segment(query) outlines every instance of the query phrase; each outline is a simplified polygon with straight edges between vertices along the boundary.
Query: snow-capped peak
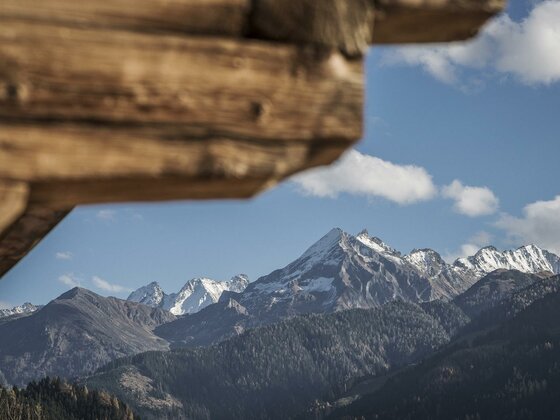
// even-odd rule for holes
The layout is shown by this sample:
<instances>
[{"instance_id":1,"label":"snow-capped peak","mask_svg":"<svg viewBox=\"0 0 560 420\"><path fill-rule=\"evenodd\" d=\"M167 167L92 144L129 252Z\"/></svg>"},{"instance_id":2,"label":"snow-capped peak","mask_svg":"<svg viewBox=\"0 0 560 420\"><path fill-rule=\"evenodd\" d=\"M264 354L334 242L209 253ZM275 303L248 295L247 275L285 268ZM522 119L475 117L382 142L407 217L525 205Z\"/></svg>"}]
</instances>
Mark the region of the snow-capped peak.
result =
<instances>
[{"instance_id":1,"label":"snow-capped peak","mask_svg":"<svg viewBox=\"0 0 560 420\"><path fill-rule=\"evenodd\" d=\"M130 294L127 300L144 304L153 307L159 307L163 302L165 295L163 290L157 282L153 282L149 284L138 289Z\"/></svg>"},{"instance_id":2,"label":"snow-capped peak","mask_svg":"<svg viewBox=\"0 0 560 420\"><path fill-rule=\"evenodd\" d=\"M308 248L300 258L304 258L314 256L320 256L332 250L333 247L341 242L343 235L347 235L339 228L332 228L329 232L316 242L312 246Z\"/></svg>"},{"instance_id":3,"label":"snow-capped peak","mask_svg":"<svg viewBox=\"0 0 560 420\"><path fill-rule=\"evenodd\" d=\"M228 283L229 283L229 289L227 290L234 292L239 293L243 291L248 285L249 283L249 279L247 275L243 274L239 274L237 275L232 277Z\"/></svg>"},{"instance_id":4,"label":"snow-capped peak","mask_svg":"<svg viewBox=\"0 0 560 420\"><path fill-rule=\"evenodd\" d=\"M0 309L0 318L16 315L26 314L31 313L36 311L40 308L28 302L27 302L23 304L9 309Z\"/></svg>"},{"instance_id":5,"label":"snow-capped peak","mask_svg":"<svg viewBox=\"0 0 560 420\"><path fill-rule=\"evenodd\" d=\"M152 307L159 307L167 310L176 315L191 314L199 311L210 304L218 302L223 292L227 291L231 291L239 293L243 291L249 283L249 279L246 275L240 274L227 281L218 281L208 278L194 278L186 282L178 293L166 294L157 282L153 282L136 290L129 296L128 300L145 304Z\"/></svg>"},{"instance_id":6,"label":"snow-capped peak","mask_svg":"<svg viewBox=\"0 0 560 420\"><path fill-rule=\"evenodd\" d=\"M400 255L400 252L389 246L380 239L378 237L370 236L367 230L363 229L355 238L364 245L375 251L379 253L387 253L395 255Z\"/></svg>"},{"instance_id":7,"label":"snow-capped peak","mask_svg":"<svg viewBox=\"0 0 560 420\"><path fill-rule=\"evenodd\" d=\"M458 259L453 265L458 268L470 270L481 275L492 272L497 269L513 269L529 273L537 273L547 271L557 273L559 269L557 256L542 249L535 245L526 245L514 250L508 250L502 252L491 246L480 249L474 256Z\"/></svg>"}]
</instances>

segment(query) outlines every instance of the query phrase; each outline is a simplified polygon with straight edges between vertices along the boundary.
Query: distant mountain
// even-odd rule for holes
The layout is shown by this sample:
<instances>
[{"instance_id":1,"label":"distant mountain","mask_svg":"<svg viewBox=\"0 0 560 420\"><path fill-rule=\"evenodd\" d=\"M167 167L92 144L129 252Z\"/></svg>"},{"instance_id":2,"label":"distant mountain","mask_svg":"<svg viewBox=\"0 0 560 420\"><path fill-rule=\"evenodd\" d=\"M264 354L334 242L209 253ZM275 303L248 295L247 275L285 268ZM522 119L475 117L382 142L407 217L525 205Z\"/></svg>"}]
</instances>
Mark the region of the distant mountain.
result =
<instances>
[{"instance_id":1,"label":"distant mountain","mask_svg":"<svg viewBox=\"0 0 560 420\"><path fill-rule=\"evenodd\" d=\"M522 247L515 251L498 252L487 247L469 259L459 260L452 264L446 263L437 252L429 249L416 249L405 256L379 239L371 236L365 230L354 236L339 229L333 229L290 264L265 276L250 284L240 293L226 293L227 303L219 307L210 306L202 309L195 317L187 316L158 329L158 333L176 345L191 346L206 345L218 342L251 328L306 313L326 313L355 308L374 308L395 300L400 300L417 303L439 300L449 301L474 285L479 279L497 268L513 266L536 272L557 270L557 256L534 246ZM237 308L234 312L222 306ZM202 329L198 325L212 326Z\"/></svg>"},{"instance_id":2,"label":"distant mountain","mask_svg":"<svg viewBox=\"0 0 560 420\"><path fill-rule=\"evenodd\" d=\"M153 282L146 286L144 286L131 293L127 300L144 304L153 307L161 308L169 311L175 315L193 314L210 305L217 302L224 292L241 292L246 288L249 283L248 277L242 274L233 277L230 281L218 281L206 278L195 278L188 281L178 293L166 294L157 282Z\"/></svg>"},{"instance_id":3,"label":"distant mountain","mask_svg":"<svg viewBox=\"0 0 560 420\"><path fill-rule=\"evenodd\" d=\"M305 252L302 256L285 267L259 279L249 285L239 298L239 303L253 313L257 308L261 316L275 311L288 315L310 312L328 312L342 309L375 307L396 299L414 302L423 302L437 299L450 300L470 287L486 274L500 268L515 269L530 273L538 273L544 271L558 273L560 258L533 245L520 248L515 251L500 252L493 248L484 248L472 257L458 260L452 264L447 264L436 251L428 249L417 249L404 256L378 238L370 236L365 230L355 237L339 229L333 229Z\"/></svg>"},{"instance_id":4,"label":"distant mountain","mask_svg":"<svg viewBox=\"0 0 560 420\"><path fill-rule=\"evenodd\" d=\"M10 309L0 309L0 318L10 317L16 315L23 315L32 313L39 309L40 307L34 305L28 302Z\"/></svg>"},{"instance_id":5,"label":"distant mountain","mask_svg":"<svg viewBox=\"0 0 560 420\"><path fill-rule=\"evenodd\" d=\"M541 275L525 273L515 270L498 269L485 276L477 282L470 288L455 299L453 302L472 318L487 310L496 306L502 301L510 297L516 292L525 288L543 279L547 275Z\"/></svg>"},{"instance_id":6,"label":"distant mountain","mask_svg":"<svg viewBox=\"0 0 560 420\"><path fill-rule=\"evenodd\" d=\"M28 316L0 324L0 370L6 383L21 385L46 375L67 377L82 376L90 373L113 359L150 350L164 350L170 348L166 341L154 335L152 330L160 324L174 320L175 316L167 311L113 298L105 298L87 290L79 288L74 288L55 299L41 309Z\"/></svg>"},{"instance_id":7,"label":"distant mountain","mask_svg":"<svg viewBox=\"0 0 560 420\"><path fill-rule=\"evenodd\" d=\"M527 273L531 273L550 272L556 274L560 274L560 257L554 254L542 249L535 245L527 245L514 250L510 250L502 252L491 246L483 248L477 252L474 256L459 259L452 265L460 272L466 273L480 277L497 269L516 270Z\"/></svg>"},{"instance_id":8,"label":"distant mountain","mask_svg":"<svg viewBox=\"0 0 560 420\"><path fill-rule=\"evenodd\" d=\"M560 406L557 401L560 390L560 370L557 365L560 358L560 331L557 326L560 315L560 292L553 292L535 301L501 324L498 328L487 332L481 331L476 340L459 340L445 350L438 352L418 365L404 370L388 379L386 383L372 387L372 391L346 407L338 408L327 418L403 419L560 419ZM527 289L537 287L541 282L531 285Z\"/></svg>"},{"instance_id":9,"label":"distant mountain","mask_svg":"<svg viewBox=\"0 0 560 420\"><path fill-rule=\"evenodd\" d=\"M514 291L507 297L498 302L495 302L473 319L471 323L464 328L463 335L483 330L488 330L494 328L504 322L513 318L518 314L536 302L551 294L560 292L560 274L539 279L525 287Z\"/></svg>"},{"instance_id":10,"label":"distant mountain","mask_svg":"<svg viewBox=\"0 0 560 420\"><path fill-rule=\"evenodd\" d=\"M417 305L403 302L391 302L381 308L367 310L357 309L321 315L306 315L268 326L247 331L239 336L207 348L186 349L167 352L151 352L114 361L85 382L90 387L108 390L132 406L144 419L233 419L281 419L294 417L315 399L332 393L344 385L347 380L367 374L382 374L392 367L412 362L426 356L449 341L449 335L436 318L429 315Z\"/></svg>"}]
</instances>

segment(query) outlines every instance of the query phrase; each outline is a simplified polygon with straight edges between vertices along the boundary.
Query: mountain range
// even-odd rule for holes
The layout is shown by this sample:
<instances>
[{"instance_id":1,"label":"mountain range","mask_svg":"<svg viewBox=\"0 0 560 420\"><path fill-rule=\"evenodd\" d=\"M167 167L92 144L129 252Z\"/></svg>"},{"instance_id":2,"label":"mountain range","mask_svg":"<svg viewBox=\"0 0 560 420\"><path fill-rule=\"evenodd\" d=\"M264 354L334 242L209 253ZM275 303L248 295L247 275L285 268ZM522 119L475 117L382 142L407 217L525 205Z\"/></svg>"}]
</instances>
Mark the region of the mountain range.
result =
<instances>
[{"instance_id":1,"label":"mountain range","mask_svg":"<svg viewBox=\"0 0 560 420\"><path fill-rule=\"evenodd\" d=\"M278 418L272 411L293 403L293 409L304 409L314 399L333 400L362 376L378 375L429 356L457 337L476 336L509 321L525 311L533 302L560 291L559 257L533 245L502 252L492 247L483 248L473 256L448 263L434 250L419 248L405 255L364 231L355 236L334 228L290 264L250 283L246 276L237 276L226 283L204 278L191 279L178 293L166 294L156 282L134 291L127 301L103 297L84 289L74 288L39 309L29 306L0 320L0 383L21 385L44 376L87 377L109 362L125 357L124 361L105 367L90 383L106 387L132 405L157 418L163 413L173 418L190 415L203 418L211 414L227 416L226 405L214 407L217 393L232 395L235 413L248 418L251 412ZM169 379L160 377L162 365L169 371Z\"/></svg>"},{"instance_id":2,"label":"mountain range","mask_svg":"<svg viewBox=\"0 0 560 420\"><path fill-rule=\"evenodd\" d=\"M68 378L89 374L108 362L117 358L150 350L165 350L169 348L168 342L153 334L153 329L160 324L174 320L175 316L168 311L114 298L105 298L83 288L73 288L32 314L0 324L0 382L22 385L32 380L47 376L60 376Z\"/></svg>"},{"instance_id":3,"label":"mountain range","mask_svg":"<svg viewBox=\"0 0 560 420\"><path fill-rule=\"evenodd\" d=\"M375 308L395 300L419 303L435 300L450 301L468 289L484 276L496 270L517 270L528 273L559 273L559 259L556 255L532 245L525 246L513 251L501 252L492 247L483 248L471 257L460 259L451 264L446 263L438 253L429 249L416 249L406 256L364 231L355 236L338 229L333 229L309 248L297 259L283 268L275 271L252 282L240 293L225 293L217 304L204 308L195 315L182 317L157 329L157 333L177 346L195 346L216 343L249 329L298 315L310 313L328 313L346 309L360 308L364 309ZM200 325L206 326L201 331Z\"/></svg>"},{"instance_id":4,"label":"mountain range","mask_svg":"<svg viewBox=\"0 0 560 420\"><path fill-rule=\"evenodd\" d=\"M560 276L541 277L513 270L490 274L479 281L494 287L473 290L463 307L468 308L476 300L476 308L486 307L474 321L486 315L484 322L473 323L456 303L437 300L418 304L395 301L373 309L353 309L324 314L307 314L254 329L210 347L146 353L121 359L111 363L86 380L88 386L108 390L130 405L146 419L220 419L235 418L258 419L385 418L389 419L438 418L552 418L545 413L555 405L559 381L558 358L560 343L557 320L560 315ZM528 401L528 414L518 414ZM492 413L495 405L500 415Z\"/></svg>"},{"instance_id":5,"label":"mountain range","mask_svg":"<svg viewBox=\"0 0 560 420\"><path fill-rule=\"evenodd\" d=\"M32 313L41 308L32 304L28 302L24 303L24 304L11 308L4 309L0 309L0 318L3 318L15 316L20 316Z\"/></svg>"},{"instance_id":6,"label":"mountain range","mask_svg":"<svg viewBox=\"0 0 560 420\"><path fill-rule=\"evenodd\" d=\"M196 278L189 280L178 293L166 294L157 282L153 282L134 291L130 294L127 300L167 310L176 315L193 314L210 305L217 302L225 291L238 292L242 292L250 282L246 275L241 274L231 278L229 281L218 281L207 278Z\"/></svg>"}]
</instances>

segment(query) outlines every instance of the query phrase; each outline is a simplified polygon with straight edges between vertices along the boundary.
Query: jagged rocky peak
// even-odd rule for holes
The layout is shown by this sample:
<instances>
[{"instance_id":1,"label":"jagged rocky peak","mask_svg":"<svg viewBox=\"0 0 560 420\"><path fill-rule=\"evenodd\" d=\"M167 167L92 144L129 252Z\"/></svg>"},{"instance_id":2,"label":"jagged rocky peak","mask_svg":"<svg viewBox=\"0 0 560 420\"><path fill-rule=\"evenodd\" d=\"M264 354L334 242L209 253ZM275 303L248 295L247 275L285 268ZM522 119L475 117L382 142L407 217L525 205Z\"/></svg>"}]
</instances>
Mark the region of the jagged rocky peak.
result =
<instances>
[{"instance_id":1,"label":"jagged rocky peak","mask_svg":"<svg viewBox=\"0 0 560 420\"><path fill-rule=\"evenodd\" d=\"M529 273L537 273L545 271L556 273L560 271L559 257L535 245L532 244L523 246L515 250L500 251L492 246L485 247L481 249L473 256L458 259L453 265L464 270L469 270L481 275L491 272L498 269L505 269L509 270L513 269Z\"/></svg>"},{"instance_id":2,"label":"jagged rocky peak","mask_svg":"<svg viewBox=\"0 0 560 420\"><path fill-rule=\"evenodd\" d=\"M431 277L440 273L447 264L443 259L439 253L431 249L424 248L422 249L413 249L410 254L404 256L403 259L418 269L425 276Z\"/></svg>"},{"instance_id":3,"label":"jagged rocky peak","mask_svg":"<svg viewBox=\"0 0 560 420\"><path fill-rule=\"evenodd\" d=\"M393 248L388 245L379 238L374 236L370 236L367 229L363 229L356 237L357 240L363 244L377 252L382 253L387 253L400 256L401 254L400 252Z\"/></svg>"},{"instance_id":4,"label":"jagged rocky peak","mask_svg":"<svg viewBox=\"0 0 560 420\"><path fill-rule=\"evenodd\" d=\"M157 282L153 282L136 290L129 295L128 300L145 304L152 307L158 307L169 311L175 315L193 314L199 311L205 307L218 301L223 293L228 291L239 293L243 291L249 283L248 277L242 273L233 277L228 281L219 281L204 277L194 278L186 282L179 292L170 294L166 294Z\"/></svg>"},{"instance_id":5,"label":"jagged rocky peak","mask_svg":"<svg viewBox=\"0 0 560 420\"><path fill-rule=\"evenodd\" d=\"M15 315L21 315L33 313L39 309L39 307L32 304L28 302L23 304L12 308L0 309L0 318L8 317Z\"/></svg>"},{"instance_id":6,"label":"jagged rocky peak","mask_svg":"<svg viewBox=\"0 0 560 420\"><path fill-rule=\"evenodd\" d=\"M242 292L248 285L249 283L249 277L245 274L239 274L237 275L232 277L229 282L230 284L229 291L232 291L238 293Z\"/></svg>"},{"instance_id":7,"label":"jagged rocky peak","mask_svg":"<svg viewBox=\"0 0 560 420\"><path fill-rule=\"evenodd\" d=\"M144 304L149 306L156 307L160 306L163 302L165 294L159 283L153 282L149 284L138 289L130 294L127 300Z\"/></svg>"}]
</instances>

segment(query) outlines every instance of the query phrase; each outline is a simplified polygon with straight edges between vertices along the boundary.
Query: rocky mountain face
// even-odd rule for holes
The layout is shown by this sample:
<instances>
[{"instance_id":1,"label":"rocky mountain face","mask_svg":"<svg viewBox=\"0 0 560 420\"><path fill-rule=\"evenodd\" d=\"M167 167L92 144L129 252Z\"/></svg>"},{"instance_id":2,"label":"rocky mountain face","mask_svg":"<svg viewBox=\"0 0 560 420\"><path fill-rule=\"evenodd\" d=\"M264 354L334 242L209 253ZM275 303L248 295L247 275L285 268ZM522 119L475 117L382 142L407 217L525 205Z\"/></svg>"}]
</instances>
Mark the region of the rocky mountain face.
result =
<instances>
[{"instance_id":1,"label":"rocky mountain face","mask_svg":"<svg viewBox=\"0 0 560 420\"><path fill-rule=\"evenodd\" d=\"M365 230L355 237L339 229L333 229L291 264L251 283L239 298L239 303L251 311L255 307L278 308L286 314L306 312L325 312L342 309L375 307L396 299L414 302L422 302L438 299L449 300L463 292L487 274L498 269L517 270L528 273L552 272L558 274L560 258L533 245L526 246L514 251L500 252L490 247L481 249L475 256L458 260L451 264L446 263L438 253L429 249L416 249L405 256L376 237L371 237Z\"/></svg>"},{"instance_id":2,"label":"rocky mountain face","mask_svg":"<svg viewBox=\"0 0 560 420\"><path fill-rule=\"evenodd\" d=\"M467 314L472 318L496 306L502 301L512 296L517 292L548 277L544 274L534 274L526 273L516 270L512 270L498 269L485 276L477 282L470 288L456 298L453 302Z\"/></svg>"},{"instance_id":3,"label":"rocky mountain face","mask_svg":"<svg viewBox=\"0 0 560 420\"><path fill-rule=\"evenodd\" d=\"M167 342L153 334L153 329L159 325L174 320L175 316L167 311L113 298L105 298L87 290L79 288L73 288L31 315L0 324L0 371L6 383L22 385L32 380L48 375L68 377L81 376L88 374L110 361L117 358L150 350L165 350L169 348Z\"/></svg>"},{"instance_id":4,"label":"rocky mountain face","mask_svg":"<svg viewBox=\"0 0 560 420\"><path fill-rule=\"evenodd\" d=\"M355 308L374 308L395 300L419 303L437 300L449 301L476 284L478 280L497 269L522 269L528 273L553 272L558 270L558 257L533 245L520 248L515 251L500 252L493 248L484 248L471 258L457 260L452 264L447 264L438 253L430 249L416 249L406 256L364 230L355 237L339 229L333 229L290 264L265 276L250 284L240 293L229 293L223 296L228 300L215 307L203 308L195 318L185 317L158 329L159 334L178 345L197 346L221 341L250 328L306 313L326 313ZM215 326L203 331L198 330L201 324Z\"/></svg>"},{"instance_id":5,"label":"rocky mountain face","mask_svg":"<svg viewBox=\"0 0 560 420\"><path fill-rule=\"evenodd\" d=\"M445 350L436 353L421 363L396 373L387 381L377 380L377 387L373 382L369 389L361 388L357 394L350 392L329 405L330 411L323 416L315 414L312 418L439 419L479 418L486 419L554 419L560 416L558 397L560 390L560 370L557 365L560 358L560 331L557 326L560 315L560 292L556 291L544 295L522 307L512 316L498 321L496 327L489 330L486 324L480 324L475 328L476 340L457 338L454 343ZM560 280L557 275L537 282L514 295L535 296L529 289L550 290L548 286L543 289L542 284L557 284ZM509 298L502 302L507 306L512 302Z\"/></svg>"},{"instance_id":6,"label":"rocky mountain face","mask_svg":"<svg viewBox=\"0 0 560 420\"><path fill-rule=\"evenodd\" d=\"M28 302L23 304L9 309L0 309L0 318L15 316L20 316L32 313L39 309L40 307L34 305Z\"/></svg>"},{"instance_id":7,"label":"rocky mountain face","mask_svg":"<svg viewBox=\"0 0 560 420\"><path fill-rule=\"evenodd\" d=\"M456 270L460 273L467 273L468 276L474 276L479 278L497 269L516 270L527 273L531 273L550 272L556 274L560 274L560 257L554 254L540 248L535 245L527 245L514 250L510 250L502 252L491 246L483 248L477 252L474 256L458 259L453 265Z\"/></svg>"},{"instance_id":8,"label":"rocky mountain face","mask_svg":"<svg viewBox=\"0 0 560 420\"><path fill-rule=\"evenodd\" d=\"M218 281L207 278L195 278L188 281L178 293L166 294L157 282L153 282L146 286L144 286L131 293L127 300L167 310L176 315L193 314L210 305L217 302L224 292L241 292L246 288L249 283L248 277L242 274L234 277L228 281Z\"/></svg>"}]
</instances>

